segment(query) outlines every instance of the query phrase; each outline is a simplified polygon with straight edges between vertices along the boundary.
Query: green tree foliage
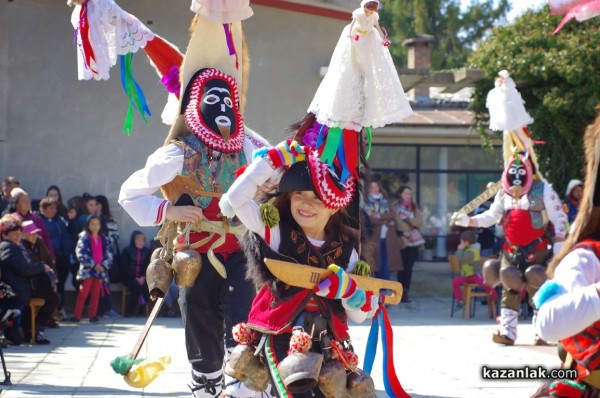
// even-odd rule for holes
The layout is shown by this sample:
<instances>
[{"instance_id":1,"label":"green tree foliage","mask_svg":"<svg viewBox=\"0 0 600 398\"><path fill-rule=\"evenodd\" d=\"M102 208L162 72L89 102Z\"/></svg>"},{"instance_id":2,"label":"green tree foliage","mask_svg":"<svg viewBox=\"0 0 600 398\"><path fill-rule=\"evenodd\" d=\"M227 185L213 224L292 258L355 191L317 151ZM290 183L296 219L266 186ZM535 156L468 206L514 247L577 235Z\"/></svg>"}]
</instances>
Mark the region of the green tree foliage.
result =
<instances>
[{"instance_id":1,"label":"green tree foliage","mask_svg":"<svg viewBox=\"0 0 600 398\"><path fill-rule=\"evenodd\" d=\"M381 25L387 28L390 38L393 43L390 49L397 66L405 67L407 63L407 49L401 44L405 39L414 37L419 34L428 34L433 36L437 39L432 48L431 60L433 69L437 70L463 67L476 43L501 19L506 15L510 8L509 0L473 0L471 5L465 10L461 11L461 0L389 0L384 2L384 6L380 12Z\"/></svg>"},{"instance_id":2,"label":"green tree foliage","mask_svg":"<svg viewBox=\"0 0 600 398\"><path fill-rule=\"evenodd\" d=\"M600 18L595 18L581 23L572 21L556 35L551 35L560 20L559 16L551 18L548 6L536 12L528 12L515 21L514 25L495 28L488 39L477 48L470 59L471 67L483 69L486 73L486 78L479 82L474 94L472 106L476 114L476 124L481 134L487 135L485 124L489 119L485 103L487 94L494 84L493 79L499 71L505 69L511 74L525 102L525 107L534 119L534 123L528 127L534 139L545 141L545 145L537 145L536 149L543 175L555 186L557 192L562 193L569 179L583 177L583 160L582 139L586 126L593 121L596 115L595 107L600 99Z\"/></svg>"}]
</instances>

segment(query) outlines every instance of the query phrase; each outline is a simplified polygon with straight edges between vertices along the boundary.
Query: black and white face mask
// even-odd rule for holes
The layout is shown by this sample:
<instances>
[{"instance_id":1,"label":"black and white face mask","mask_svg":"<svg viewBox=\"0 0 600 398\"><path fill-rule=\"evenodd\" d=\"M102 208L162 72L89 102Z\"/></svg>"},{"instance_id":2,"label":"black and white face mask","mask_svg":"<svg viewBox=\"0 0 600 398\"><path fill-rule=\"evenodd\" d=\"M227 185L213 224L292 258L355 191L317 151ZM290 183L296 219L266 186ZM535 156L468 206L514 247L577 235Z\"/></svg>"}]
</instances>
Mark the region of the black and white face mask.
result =
<instances>
[{"instance_id":1,"label":"black and white face mask","mask_svg":"<svg viewBox=\"0 0 600 398\"><path fill-rule=\"evenodd\" d=\"M188 127L204 144L217 151L229 153L241 151L245 135L242 117L239 108L239 100L236 82L231 76L212 68L208 68L197 72L188 85L183 101L185 121Z\"/></svg>"},{"instance_id":2,"label":"black and white face mask","mask_svg":"<svg viewBox=\"0 0 600 398\"><path fill-rule=\"evenodd\" d=\"M512 163L507 170L507 178L509 186L517 186L524 187L526 184L528 176L527 175L527 170L523 164L518 164Z\"/></svg>"}]
</instances>

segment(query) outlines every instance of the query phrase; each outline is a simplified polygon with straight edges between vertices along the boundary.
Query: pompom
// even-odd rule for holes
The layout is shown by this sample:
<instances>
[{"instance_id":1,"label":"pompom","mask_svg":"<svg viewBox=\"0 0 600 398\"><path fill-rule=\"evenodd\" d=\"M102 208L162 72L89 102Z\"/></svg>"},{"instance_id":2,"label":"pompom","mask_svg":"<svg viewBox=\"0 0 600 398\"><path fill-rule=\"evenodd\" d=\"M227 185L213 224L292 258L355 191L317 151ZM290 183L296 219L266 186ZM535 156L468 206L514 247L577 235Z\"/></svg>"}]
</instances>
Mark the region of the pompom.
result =
<instances>
[{"instance_id":1,"label":"pompom","mask_svg":"<svg viewBox=\"0 0 600 398\"><path fill-rule=\"evenodd\" d=\"M341 344L337 341L333 340L331 343L331 355L332 359L336 359L347 369L353 371L357 369L359 360L358 359L358 355L353 352L354 351L345 350Z\"/></svg>"},{"instance_id":2,"label":"pompom","mask_svg":"<svg viewBox=\"0 0 600 398\"><path fill-rule=\"evenodd\" d=\"M280 220L279 210L273 205L268 202L267 203L263 203L259 206L261 217L261 219L266 227L272 228L278 224Z\"/></svg>"},{"instance_id":3,"label":"pompom","mask_svg":"<svg viewBox=\"0 0 600 398\"><path fill-rule=\"evenodd\" d=\"M372 291L367 291L365 294L365 304L359 309L364 312L369 312L373 309L372 306L372 297L374 296L374 292Z\"/></svg>"},{"instance_id":4,"label":"pompom","mask_svg":"<svg viewBox=\"0 0 600 398\"><path fill-rule=\"evenodd\" d=\"M270 147L265 146L254 150L252 154L252 160L256 160L255 159L260 157L261 158L265 156L270 148Z\"/></svg>"},{"instance_id":5,"label":"pompom","mask_svg":"<svg viewBox=\"0 0 600 398\"><path fill-rule=\"evenodd\" d=\"M539 309L545 302L554 297L566 292L564 288L552 280L546 280L543 284L535 294L532 300L536 308Z\"/></svg>"},{"instance_id":6,"label":"pompom","mask_svg":"<svg viewBox=\"0 0 600 398\"><path fill-rule=\"evenodd\" d=\"M353 272L355 275L364 276L370 276L371 274L371 269L370 265L366 262L362 260L360 260L355 263L355 266Z\"/></svg>"},{"instance_id":7,"label":"pompom","mask_svg":"<svg viewBox=\"0 0 600 398\"><path fill-rule=\"evenodd\" d=\"M237 343L247 345L251 345L256 338L256 332L248 328L245 323L239 323L232 328L232 332L233 338Z\"/></svg>"},{"instance_id":8,"label":"pompom","mask_svg":"<svg viewBox=\"0 0 600 398\"><path fill-rule=\"evenodd\" d=\"M352 309L358 309L365 305L366 303L366 295L364 290L359 288L356 289L356 290L346 301L347 306Z\"/></svg>"},{"instance_id":9,"label":"pompom","mask_svg":"<svg viewBox=\"0 0 600 398\"><path fill-rule=\"evenodd\" d=\"M244 172L247 168L247 165L244 165L237 169L235 173L235 179L239 178Z\"/></svg>"},{"instance_id":10,"label":"pompom","mask_svg":"<svg viewBox=\"0 0 600 398\"><path fill-rule=\"evenodd\" d=\"M180 79L179 81L180 73L180 69L178 65L173 65L166 74L161 77L161 82L166 88L168 92L179 96L180 90Z\"/></svg>"},{"instance_id":11,"label":"pompom","mask_svg":"<svg viewBox=\"0 0 600 398\"><path fill-rule=\"evenodd\" d=\"M571 398L577 398L582 397L585 391L585 387L583 385L571 380L558 380L551 383L548 391L551 396Z\"/></svg>"},{"instance_id":12,"label":"pompom","mask_svg":"<svg viewBox=\"0 0 600 398\"><path fill-rule=\"evenodd\" d=\"M297 353L306 353L311 349L312 345L312 340L309 334L304 331L302 327L298 327L293 330L289 345L289 349L288 354Z\"/></svg>"}]
</instances>

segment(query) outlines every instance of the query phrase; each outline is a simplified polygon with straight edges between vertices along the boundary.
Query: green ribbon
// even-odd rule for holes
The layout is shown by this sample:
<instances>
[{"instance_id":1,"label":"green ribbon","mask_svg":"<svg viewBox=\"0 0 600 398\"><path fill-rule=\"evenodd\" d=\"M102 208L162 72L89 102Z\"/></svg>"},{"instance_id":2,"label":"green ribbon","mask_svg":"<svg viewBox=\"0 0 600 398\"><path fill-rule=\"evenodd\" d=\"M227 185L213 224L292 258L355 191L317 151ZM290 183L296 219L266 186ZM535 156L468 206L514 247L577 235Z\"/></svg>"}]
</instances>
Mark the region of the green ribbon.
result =
<instances>
[{"instance_id":1,"label":"green ribbon","mask_svg":"<svg viewBox=\"0 0 600 398\"><path fill-rule=\"evenodd\" d=\"M367 152L365 158L367 160L369 159L371 151L372 143L372 131L371 127L367 127L366 130L368 147L367 148Z\"/></svg>"},{"instance_id":2,"label":"green ribbon","mask_svg":"<svg viewBox=\"0 0 600 398\"><path fill-rule=\"evenodd\" d=\"M332 164L336 154L342 135L342 129L337 127L333 128L329 128L324 149L321 156L321 161L326 162L330 165Z\"/></svg>"},{"instance_id":3,"label":"green ribbon","mask_svg":"<svg viewBox=\"0 0 600 398\"><path fill-rule=\"evenodd\" d=\"M128 53L128 54L120 56L121 66L121 82L124 90L129 100L129 104L122 131L130 136L134 118L134 105L146 125L148 122L146 117L146 113L149 117L151 114L146 101L145 96L141 88L134 78L133 76L132 53Z\"/></svg>"}]
</instances>

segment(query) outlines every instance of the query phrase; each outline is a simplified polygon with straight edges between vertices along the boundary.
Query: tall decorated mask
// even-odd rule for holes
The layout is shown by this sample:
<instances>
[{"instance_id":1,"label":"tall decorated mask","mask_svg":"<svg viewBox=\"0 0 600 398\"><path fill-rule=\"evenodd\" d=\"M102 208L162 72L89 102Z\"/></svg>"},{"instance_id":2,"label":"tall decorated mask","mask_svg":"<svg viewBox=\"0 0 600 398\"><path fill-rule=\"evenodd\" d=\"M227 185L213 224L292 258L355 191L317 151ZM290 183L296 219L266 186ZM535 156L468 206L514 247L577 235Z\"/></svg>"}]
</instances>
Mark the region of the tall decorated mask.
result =
<instances>
[{"instance_id":1,"label":"tall decorated mask","mask_svg":"<svg viewBox=\"0 0 600 398\"><path fill-rule=\"evenodd\" d=\"M528 156L522 154L518 154L510 160L502 175L503 190L510 195L516 198L526 195L529 191L533 182L533 169L531 163L531 161Z\"/></svg>"},{"instance_id":2,"label":"tall decorated mask","mask_svg":"<svg viewBox=\"0 0 600 398\"><path fill-rule=\"evenodd\" d=\"M187 127L208 147L219 152L234 153L242 150L245 134L243 120L239 107L239 97L236 83L234 78L214 68L207 68L199 71L193 76L183 96L182 109Z\"/></svg>"}]
</instances>

